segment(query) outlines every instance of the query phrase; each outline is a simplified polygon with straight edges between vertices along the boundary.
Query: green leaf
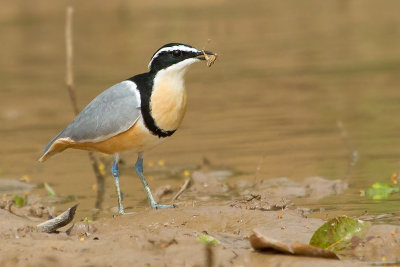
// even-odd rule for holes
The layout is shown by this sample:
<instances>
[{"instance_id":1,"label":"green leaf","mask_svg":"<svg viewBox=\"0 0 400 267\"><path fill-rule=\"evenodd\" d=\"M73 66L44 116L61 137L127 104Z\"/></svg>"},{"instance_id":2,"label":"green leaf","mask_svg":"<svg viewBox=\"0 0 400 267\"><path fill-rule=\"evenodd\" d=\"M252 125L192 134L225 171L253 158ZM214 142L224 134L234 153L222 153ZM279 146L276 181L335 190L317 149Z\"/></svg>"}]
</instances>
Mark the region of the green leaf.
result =
<instances>
[{"instance_id":1,"label":"green leaf","mask_svg":"<svg viewBox=\"0 0 400 267\"><path fill-rule=\"evenodd\" d=\"M48 183L45 182L44 185L45 188L48 193L49 196L56 196L55 192L53 190Z\"/></svg>"},{"instance_id":2,"label":"green leaf","mask_svg":"<svg viewBox=\"0 0 400 267\"><path fill-rule=\"evenodd\" d=\"M374 199L387 199L391 193L399 192L399 188L397 187L391 187L390 185L383 183L375 183L368 189L367 194L369 196L373 198Z\"/></svg>"},{"instance_id":3,"label":"green leaf","mask_svg":"<svg viewBox=\"0 0 400 267\"><path fill-rule=\"evenodd\" d=\"M337 251L347 249L352 249L360 243L365 233L367 232L371 225L369 222L365 222L344 216L340 216L329 221L323 225L315 232L310 241L310 245L325 249L332 251Z\"/></svg>"},{"instance_id":4,"label":"green leaf","mask_svg":"<svg viewBox=\"0 0 400 267\"><path fill-rule=\"evenodd\" d=\"M199 237L198 236L197 241L205 244L209 246L215 246L215 245L220 243L217 239L211 236L205 235Z\"/></svg>"},{"instance_id":5,"label":"green leaf","mask_svg":"<svg viewBox=\"0 0 400 267\"><path fill-rule=\"evenodd\" d=\"M14 195L13 197L15 201L15 205L19 207L23 207L24 205L24 199L23 197L18 195Z\"/></svg>"}]
</instances>

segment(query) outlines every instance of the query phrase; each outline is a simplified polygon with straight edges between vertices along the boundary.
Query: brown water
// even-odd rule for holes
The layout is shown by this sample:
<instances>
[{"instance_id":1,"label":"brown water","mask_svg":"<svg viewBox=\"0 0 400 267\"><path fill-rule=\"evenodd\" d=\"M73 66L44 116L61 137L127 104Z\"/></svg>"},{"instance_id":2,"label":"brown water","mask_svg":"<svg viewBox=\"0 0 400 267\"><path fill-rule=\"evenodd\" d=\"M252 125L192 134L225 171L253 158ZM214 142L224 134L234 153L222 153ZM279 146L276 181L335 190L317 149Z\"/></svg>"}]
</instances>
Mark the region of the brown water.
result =
<instances>
[{"instance_id":1,"label":"brown water","mask_svg":"<svg viewBox=\"0 0 400 267\"><path fill-rule=\"evenodd\" d=\"M86 152L68 151L43 164L37 163L42 147L71 121L74 116L65 86L65 9L70 3L74 8L74 71L78 103L81 109L103 90L124 79L145 71L150 58L156 49L168 42L183 42L202 48L208 38L212 40L207 49L218 53L221 57L211 69L200 64L194 65L187 75L188 111L182 126L172 138L148 154L144 163L164 160L167 167L199 165L206 156L214 165L221 165L245 173L241 179L253 179L256 168L264 156L258 178L286 177L298 181L310 176L320 176L331 179L345 179L350 159L350 153L336 125L340 119L346 127L351 141L361 156L349 178L350 188L343 196L326 198L322 201L298 200L297 204L314 208L325 208L325 213L336 214L356 215L365 212L398 212L398 195L386 200L377 201L359 197L359 191L378 181L390 183L390 176L399 169L398 153L400 145L398 135L400 127L398 97L400 65L400 18L398 14L399 2L389 0L379 7L375 1L288 2L264 1L240 1L162 2L153 0L139 3L128 1L42 1L0 1L0 59L0 157L1 177L19 177L27 174L34 183L49 182L58 195L78 197L81 215L90 214L95 202L96 191L92 189L95 180ZM122 167L121 186L127 197L124 201L126 207L147 207L141 183L133 172L124 172ZM112 180L109 175L103 212L110 212L117 202ZM166 183L177 186L184 182L178 179L162 179L162 174L156 174L148 180L152 189ZM123 158L130 167L136 160L136 155L127 153ZM34 193L46 195L45 189L37 189ZM57 206L62 211L71 203ZM152 170L146 165L145 174Z\"/></svg>"}]
</instances>

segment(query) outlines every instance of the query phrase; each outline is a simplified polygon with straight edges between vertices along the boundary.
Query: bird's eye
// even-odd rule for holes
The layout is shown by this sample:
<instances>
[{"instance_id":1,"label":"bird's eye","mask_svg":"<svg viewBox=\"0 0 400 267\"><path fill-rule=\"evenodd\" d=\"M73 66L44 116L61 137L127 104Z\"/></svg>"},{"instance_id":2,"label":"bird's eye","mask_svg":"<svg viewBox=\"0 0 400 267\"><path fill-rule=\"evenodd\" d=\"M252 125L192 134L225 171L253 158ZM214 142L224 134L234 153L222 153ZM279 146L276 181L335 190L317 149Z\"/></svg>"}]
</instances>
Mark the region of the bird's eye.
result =
<instances>
[{"instance_id":1,"label":"bird's eye","mask_svg":"<svg viewBox=\"0 0 400 267\"><path fill-rule=\"evenodd\" d=\"M173 57L175 57L176 58L181 56L182 54L182 52L178 50L176 50L172 52Z\"/></svg>"}]
</instances>

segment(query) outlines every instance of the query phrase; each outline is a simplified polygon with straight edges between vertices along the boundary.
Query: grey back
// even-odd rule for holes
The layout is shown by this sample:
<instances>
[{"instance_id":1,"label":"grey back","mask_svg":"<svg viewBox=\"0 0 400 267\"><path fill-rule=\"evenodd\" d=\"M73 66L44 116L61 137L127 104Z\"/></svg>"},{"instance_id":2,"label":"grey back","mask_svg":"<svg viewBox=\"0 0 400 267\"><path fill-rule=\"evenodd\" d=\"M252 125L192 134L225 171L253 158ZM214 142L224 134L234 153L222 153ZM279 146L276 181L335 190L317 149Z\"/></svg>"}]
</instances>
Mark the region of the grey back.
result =
<instances>
[{"instance_id":1,"label":"grey back","mask_svg":"<svg viewBox=\"0 0 400 267\"><path fill-rule=\"evenodd\" d=\"M53 142L60 138L69 138L76 142L98 142L106 140L114 136L127 130L134 125L141 115L141 101L139 92L135 83L131 81L124 81L111 87L103 92L90 102L67 127L52 140L43 150L46 151L49 149Z\"/></svg>"}]
</instances>

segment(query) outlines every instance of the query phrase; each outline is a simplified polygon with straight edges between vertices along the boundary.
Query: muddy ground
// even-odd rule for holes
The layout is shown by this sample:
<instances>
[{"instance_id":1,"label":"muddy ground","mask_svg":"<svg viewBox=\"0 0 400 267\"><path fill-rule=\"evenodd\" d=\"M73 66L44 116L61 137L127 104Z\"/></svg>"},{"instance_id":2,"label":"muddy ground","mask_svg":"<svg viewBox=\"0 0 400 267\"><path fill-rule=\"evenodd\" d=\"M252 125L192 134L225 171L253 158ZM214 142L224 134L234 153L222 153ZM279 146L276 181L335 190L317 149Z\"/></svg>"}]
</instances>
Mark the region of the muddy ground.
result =
<instances>
[{"instance_id":1,"label":"muddy ground","mask_svg":"<svg viewBox=\"0 0 400 267\"><path fill-rule=\"evenodd\" d=\"M184 207L171 210L148 210L113 218L106 218L90 223L90 236L86 236L87 226L85 222L76 223L69 237L66 233L52 234L32 232L27 226L34 226L35 223L19 218L4 211L0 212L2 220L1 229L1 266L206 266L205 245L195 240L205 233L218 239L221 243L213 248L216 266L306 266L364 266L369 262L393 263L398 262L400 228L395 226L383 225L373 227L369 235L374 237L366 247L360 247L353 257L358 259L340 261L285 255L272 253L262 254L253 250L248 240L253 228L258 228L266 235L287 242L298 241L308 243L313 233L325 222L319 219L305 218L302 213L295 209L286 211L280 220L281 211L269 211L251 210L222 206ZM392 236L392 232L398 233L397 237Z\"/></svg>"},{"instance_id":2,"label":"muddy ground","mask_svg":"<svg viewBox=\"0 0 400 267\"><path fill-rule=\"evenodd\" d=\"M193 266L305 266L362 266L373 263L399 263L400 247L400 227L392 225L376 225L371 228L362 242L341 256L342 261L280 254L276 252L261 253L253 250L248 239L256 228L266 236L288 243L296 241L308 244L313 234L326 220L310 218L311 210L307 208L296 207L290 199L306 193L315 197L340 194L347 185L341 181L330 181L320 178L305 179L303 186L286 178L276 179L242 188L244 193L249 190L256 192L263 191L268 193L238 196L228 201L222 201L216 205L206 201L200 204L192 200L201 195L209 188L204 186L213 172L199 173L192 178L191 185L180 197L176 208L165 210L153 210L146 208L130 210L133 214L121 215L107 215L97 221L82 222L82 218L75 218L74 222L60 229L59 233L44 233L37 230L36 226L54 212L41 204L32 204L22 208L17 207L12 200L3 202L0 211L1 222L0 227L0 266ZM202 235L210 235L220 242L212 248L213 265L207 265L208 256L205 245L197 240ZM212 186L215 192L221 193L225 187L215 182ZM310 184L316 184L319 180L320 186L310 191Z\"/></svg>"}]
</instances>

